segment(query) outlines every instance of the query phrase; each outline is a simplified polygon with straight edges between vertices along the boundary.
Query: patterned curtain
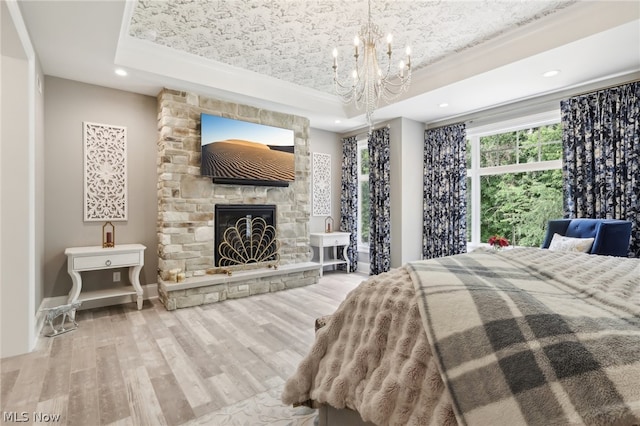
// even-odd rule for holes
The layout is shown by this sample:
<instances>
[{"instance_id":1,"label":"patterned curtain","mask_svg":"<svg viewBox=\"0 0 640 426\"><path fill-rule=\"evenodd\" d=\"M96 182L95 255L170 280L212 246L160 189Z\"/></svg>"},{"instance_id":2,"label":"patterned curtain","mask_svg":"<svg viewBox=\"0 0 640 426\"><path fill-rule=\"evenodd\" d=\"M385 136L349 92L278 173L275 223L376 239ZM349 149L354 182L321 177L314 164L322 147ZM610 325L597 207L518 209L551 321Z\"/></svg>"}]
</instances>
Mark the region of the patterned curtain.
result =
<instances>
[{"instance_id":1,"label":"patterned curtain","mask_svg":"<svg viewBox=\"0 0 640 426\"><path fill-rule=\"evenodd\" d=\"M425 131L424 160L424 173L423 177L424 191L423 250L423 258L428 259L452 255L466 252L466 125L462 123Z\"/></svg>"},{"instance_id":2,"label":"patterned curtain","mask_svg":"<svg viewBox=\"0 0 640 426\"><path fill-rule=\"evenodd\" d=\"M370 134L368 143L370 167L369 183L370 187L370 237L369 241L370 275L376 275L390 270L390 159L389 128L385 127L375 130Z\"/></svg>"},{"instance_id":3,"label":"patterned curtain","mask_svg":"<svg viewBox=\"0 0 640 426\"><path fill-rule=\"evenodd\" d=\"M357 233L358 229L357 215L358 209L358 169L357 162L358 150L356 136L342 139L343 145L342 176L341 207L340 226L341 231L351 233L349 246L347 250L347 254L351 263L351 271L355 271L357 268L358 255L357 248L358 237ZM339 265L339 269L344 269L345 265Z\"/></svg>"},{"instance_id":4,"label":"patterned curtain","mask_svg":"<svg viewBox=\"0 0 640 426\"><path fill-rule=\"evenodd\" d=\"M634 82L629 84L568 99L561 102L563 134L563 187L565 198L565 217L570 218L604 218L628 220L632 222L632 238L630 250L631 257L640 257L640 82Z\"/></svg>"}]
</instances>

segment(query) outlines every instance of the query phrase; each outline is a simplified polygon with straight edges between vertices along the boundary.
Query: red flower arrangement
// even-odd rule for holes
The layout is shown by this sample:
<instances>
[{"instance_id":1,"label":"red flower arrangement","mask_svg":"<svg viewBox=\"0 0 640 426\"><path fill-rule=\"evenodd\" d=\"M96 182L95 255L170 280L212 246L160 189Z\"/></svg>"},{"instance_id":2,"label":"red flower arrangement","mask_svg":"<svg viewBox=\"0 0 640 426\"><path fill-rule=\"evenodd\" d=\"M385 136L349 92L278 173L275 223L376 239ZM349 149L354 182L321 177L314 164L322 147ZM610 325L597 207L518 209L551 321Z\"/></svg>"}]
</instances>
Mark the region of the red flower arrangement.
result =
<instances>
[{"instance_id":1,"label":"red flower arrangement","mask_svg":"<svg viewBox=\"0 0 640 426\"><path fill-rule=\"evenodd\" d=\"M489 244L495 249L501 249L501 248L509 246L509 241L504 237L497 235L492 235L488 240L488 244Z\"/></svg>"}]
</instances>

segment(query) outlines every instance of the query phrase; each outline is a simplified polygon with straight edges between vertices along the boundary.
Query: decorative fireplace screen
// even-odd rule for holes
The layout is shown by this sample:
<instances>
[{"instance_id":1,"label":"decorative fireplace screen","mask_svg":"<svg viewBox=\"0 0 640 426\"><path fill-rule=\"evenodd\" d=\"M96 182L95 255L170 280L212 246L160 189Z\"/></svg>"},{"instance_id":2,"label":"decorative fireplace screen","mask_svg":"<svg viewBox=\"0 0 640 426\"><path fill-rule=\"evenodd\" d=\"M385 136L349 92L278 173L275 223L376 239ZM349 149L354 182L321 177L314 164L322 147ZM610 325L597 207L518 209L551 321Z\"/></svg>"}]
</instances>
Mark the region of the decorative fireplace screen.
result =
<instances>
[{"instance_id":1,"label":"decorative fireplace screen","mask_svg":"<svg viewBox=\"0 0 640 426\"><path fill-rule=\"evenodd\" d=\"M276 237L275 218L275 205L217 205L215 209L216 225L216 235L215 239L216 249L215 264L219 267L250 265L276 266L279 261L279 243Z\"/></svg>"}]
</instances>

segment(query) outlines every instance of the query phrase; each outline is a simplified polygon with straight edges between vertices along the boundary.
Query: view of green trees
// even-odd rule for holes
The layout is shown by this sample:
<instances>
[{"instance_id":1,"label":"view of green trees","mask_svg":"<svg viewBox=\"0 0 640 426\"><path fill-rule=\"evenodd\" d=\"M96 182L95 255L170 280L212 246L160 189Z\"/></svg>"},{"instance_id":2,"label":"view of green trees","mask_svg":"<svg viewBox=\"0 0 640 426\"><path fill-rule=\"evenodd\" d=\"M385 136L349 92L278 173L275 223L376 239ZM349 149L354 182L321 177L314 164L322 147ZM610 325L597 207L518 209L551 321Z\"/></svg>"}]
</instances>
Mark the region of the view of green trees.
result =
<instances>
[{"instance_id":1,"label":"view of green trees","mask_svg":"<svg viewBox=\"0 0 640 426\"><path fill-rule=\"evenodd\" d=\"M511 245L528 246L541 246L548 219L561 218L563 213L562 196L562 172L558 169L532 172L494 174L481 176L481 241L486 242L491 235L500 235L509 239ZM559 124L537 128L489 136L480 138L481 154L480 167L492 167L560 159L562 150L562 131Z\"/></svg>"},{"instance_id":2,"label":"view of green trees","mask_svg":"<svg viewBox=\"0 0 640 426\"><path fill-rule=\"evenodd\" d=\"M548 220L562 217L562 175L560 170L547 170L549 171L485 176L481 177L481 210L481 241L486 242L492 234L504 236L509 240L511 245L528 246L541 246Z\"/></svg>"},{"instance_id":3,"label":"view of green trees","mask_svg":"<svg viewBox=\"0 0 640 426\"><path fill-rule=\"evenodd\" d=\"M360 194L361 194L359 202L360 203L361 221L360 238L362 243L369 244L370 220L370 188L368 179L360 181ZM359 150L359 173L364 176L368 176L370 171L369 162L369 152L366 146L365 148Z\"/></svg>"}]
</instances>

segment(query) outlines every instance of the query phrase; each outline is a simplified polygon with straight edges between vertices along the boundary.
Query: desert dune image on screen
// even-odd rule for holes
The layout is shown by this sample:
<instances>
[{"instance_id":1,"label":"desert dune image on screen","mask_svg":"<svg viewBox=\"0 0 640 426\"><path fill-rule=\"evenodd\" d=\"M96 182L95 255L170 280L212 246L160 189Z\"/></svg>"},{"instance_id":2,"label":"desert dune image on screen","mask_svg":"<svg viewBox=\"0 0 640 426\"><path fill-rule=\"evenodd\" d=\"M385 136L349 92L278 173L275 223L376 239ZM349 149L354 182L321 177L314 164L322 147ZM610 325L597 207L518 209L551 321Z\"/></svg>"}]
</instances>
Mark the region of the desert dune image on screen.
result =
<instances>
[{"instance_id":1,"label":"desert dune image on screen","mask_svg":"<svg viewBox=\"0 0 640 426\"><path fill-rule=\"evenodd\" d=\"M294 181L295 176L294 155L294 135L292 130L252 123L206 114L201 114L201 136L202 152L201 175L221 179L242 181L287 182Z\"/></svg>"}]
</instances>

